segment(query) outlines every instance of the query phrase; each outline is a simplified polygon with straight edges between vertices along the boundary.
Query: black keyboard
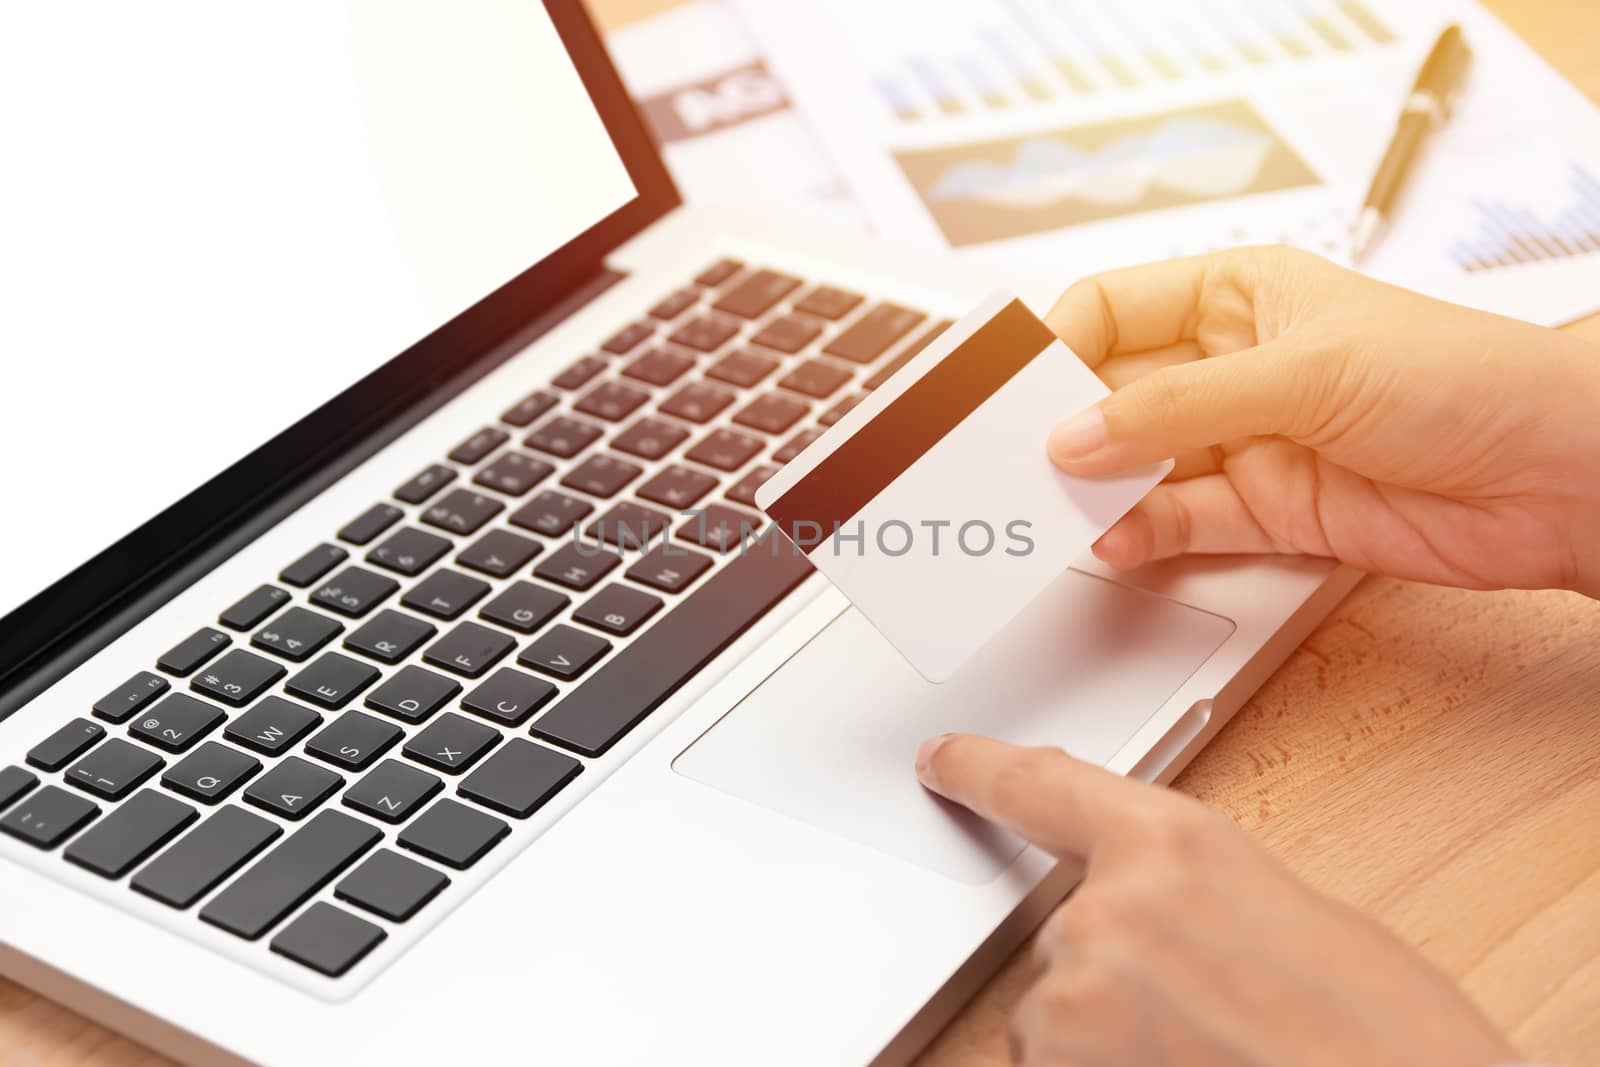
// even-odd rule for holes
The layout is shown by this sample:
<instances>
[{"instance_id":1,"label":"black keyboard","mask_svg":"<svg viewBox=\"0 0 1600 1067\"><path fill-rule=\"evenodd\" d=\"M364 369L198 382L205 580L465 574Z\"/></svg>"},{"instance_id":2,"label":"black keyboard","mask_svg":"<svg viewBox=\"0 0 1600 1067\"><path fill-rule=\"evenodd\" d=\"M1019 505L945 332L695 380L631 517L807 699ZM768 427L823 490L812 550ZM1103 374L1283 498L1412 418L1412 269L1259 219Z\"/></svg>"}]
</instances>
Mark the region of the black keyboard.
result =
<instances>
[{"instance_id":1,"label":"black keyboard","mask_svg":"<svg viewBox=\"0 0 1600 1067\"><path fill-rule=\"evenodd\" d=\"M451 873L470 869L562 791L808 576L811 566L793 551L736 551L746 536L775 536L753 507L756 488L948 325L910 309L724 258L660 300L484 427L470 427L455 449L394 489L392 501L352 501L350 521L190 634L150 653L153 670L140 671L50 733L11 767L0 758L0 831L127 888L331 978L347 974L399 924L416 923L451 886Z\"/></svg>"}]
</instances>

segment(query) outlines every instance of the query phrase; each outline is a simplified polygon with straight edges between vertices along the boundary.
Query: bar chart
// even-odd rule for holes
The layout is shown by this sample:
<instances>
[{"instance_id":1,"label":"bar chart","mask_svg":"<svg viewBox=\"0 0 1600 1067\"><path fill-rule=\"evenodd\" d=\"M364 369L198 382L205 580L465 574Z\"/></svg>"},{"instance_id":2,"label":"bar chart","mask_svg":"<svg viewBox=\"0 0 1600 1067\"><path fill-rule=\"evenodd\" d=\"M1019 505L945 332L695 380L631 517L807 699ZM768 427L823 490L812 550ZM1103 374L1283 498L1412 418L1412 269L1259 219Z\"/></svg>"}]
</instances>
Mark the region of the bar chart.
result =
<instances>
[{"instance_id":1,"label":"bar chart","mask_svg":"<svg viewBox=\"0 0 1600 1067\"><path fill-rule=\"evenodd\" d=\"M863 18L854 29L864 54L874 57L873 85L894 118L907 123L998 112L1307 61L1395 44L1398 34L1363 0L1136 0L1105 3L1100 0L967 0L962 15L954 18L956 3L940 12L940 23L965 22L962 32L933 39L904 31L919 22L915 4L888 1L873 18Z\"/></svg>"},{"instance_id":2,"label":"bar chart","mask_svg":"<svg viewBox=\"0 0 1600 1067\"><path fill-rule=\"evenodd\" d=\"M1534 263L1600 254L1600 181L1589 169L1574 163L1570 170L1571 203L1545 216L1528 206L1494 201L1478 201L1473 204L1479 216L1480 229L1473 237L1455 243L1451 254L1457 265L1470 274Z\"/></svg>"}]
</instances>

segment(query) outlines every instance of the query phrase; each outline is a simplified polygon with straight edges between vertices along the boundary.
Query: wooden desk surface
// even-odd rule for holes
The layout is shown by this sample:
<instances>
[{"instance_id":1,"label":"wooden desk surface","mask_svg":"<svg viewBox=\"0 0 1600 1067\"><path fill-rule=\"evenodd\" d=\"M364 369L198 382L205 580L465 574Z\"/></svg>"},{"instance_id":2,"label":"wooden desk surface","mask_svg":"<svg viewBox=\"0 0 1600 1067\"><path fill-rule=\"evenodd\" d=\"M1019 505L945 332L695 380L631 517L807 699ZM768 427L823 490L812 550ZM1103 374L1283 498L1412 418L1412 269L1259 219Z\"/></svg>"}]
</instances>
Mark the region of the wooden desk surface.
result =
<instances>
[{"instance_id":1,"label":"wooden desk surface","mask_svg":"<svg viewBox=\"0 0 1600 1067\"><path fill-rule=\"evenodd\" d=\"M1528 1057L1569 1067L1600 1063L1600 604L1562 593L1469 593L1368 578L1295 654L1175 784L1233 815L1308 882L1379 917L1462 984ZM166 1067L169 1061L0 978L0 1062L35 1067ZM1490 6L1594 99L1600 100L1600 7L1591 0L1487 0ZM1027 978L1019 953L959 1015L920 1060L919 1067L1006 1065L1005 1026ZM1573 328L1600 341L1600 316ZM626 6L663 0L600 0Z\"/></svg>"}]
</instances>

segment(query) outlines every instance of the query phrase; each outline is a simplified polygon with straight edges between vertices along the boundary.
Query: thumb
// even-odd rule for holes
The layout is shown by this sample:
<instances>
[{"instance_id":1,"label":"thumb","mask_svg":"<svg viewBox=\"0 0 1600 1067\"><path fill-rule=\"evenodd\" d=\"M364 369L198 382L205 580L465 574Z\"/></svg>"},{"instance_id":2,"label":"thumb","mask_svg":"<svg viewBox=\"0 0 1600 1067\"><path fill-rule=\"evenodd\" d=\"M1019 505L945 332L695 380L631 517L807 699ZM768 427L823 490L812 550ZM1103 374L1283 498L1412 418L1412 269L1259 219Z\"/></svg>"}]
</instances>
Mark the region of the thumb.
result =
<instances>
[{"instance_id":1,"label":"thumb","mask_svg":"<svg viewBox=\"0 0 1600 1067\"><path fill-rule=\"evenodd\" d=\"M927 741L916 755L917 773L924 786L1023 837L1059 857L1088 860L1102 839L1132 816L1147 812L1167 799L1163 791L1075 759L1059 749L1020 747L973 735L949 734Z\"/></svg>"},{"instance_id":2,"label":"thumb","mask_svg":"<svg viewBox=\"0 0 1600 1067\"><path fill-rule=\"evenodd\" d=\"M1169 366L1128 383L1094 406L1055 426L1046 445L1052 461L1068 473L1091 476L1110 474L1243 437L1270 435L1293 437L1311 433L1317 424L1317 411L1327 396L1328 362L1310 358L1293 348L1286 337L1235 353Z\"/></svg>"}]
</instances>

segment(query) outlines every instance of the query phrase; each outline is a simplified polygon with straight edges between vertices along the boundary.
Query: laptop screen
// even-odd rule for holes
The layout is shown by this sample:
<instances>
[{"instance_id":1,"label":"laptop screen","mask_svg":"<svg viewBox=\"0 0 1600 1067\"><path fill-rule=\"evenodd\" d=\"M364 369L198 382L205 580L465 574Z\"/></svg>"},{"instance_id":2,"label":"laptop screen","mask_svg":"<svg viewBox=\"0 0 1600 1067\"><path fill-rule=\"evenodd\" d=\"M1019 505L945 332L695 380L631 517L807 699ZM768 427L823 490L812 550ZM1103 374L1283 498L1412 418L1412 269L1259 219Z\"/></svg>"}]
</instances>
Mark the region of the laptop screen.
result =
<instances>
[{"instance_id":1,"label":"laptop screen","mask_svg":"<svg viewBox=\"0 0 1600 1067\"><path fill-rule=\"evenodd\" d=\"M192 0L73 0L0 7L0 137L8 159L0 179L0 362L4 375L0 447L6 466L5 562L0 567L0 617L633 199L635 186L546 8L535 0L278 0L258 5Z\"/></svg>"}]
</instances>

